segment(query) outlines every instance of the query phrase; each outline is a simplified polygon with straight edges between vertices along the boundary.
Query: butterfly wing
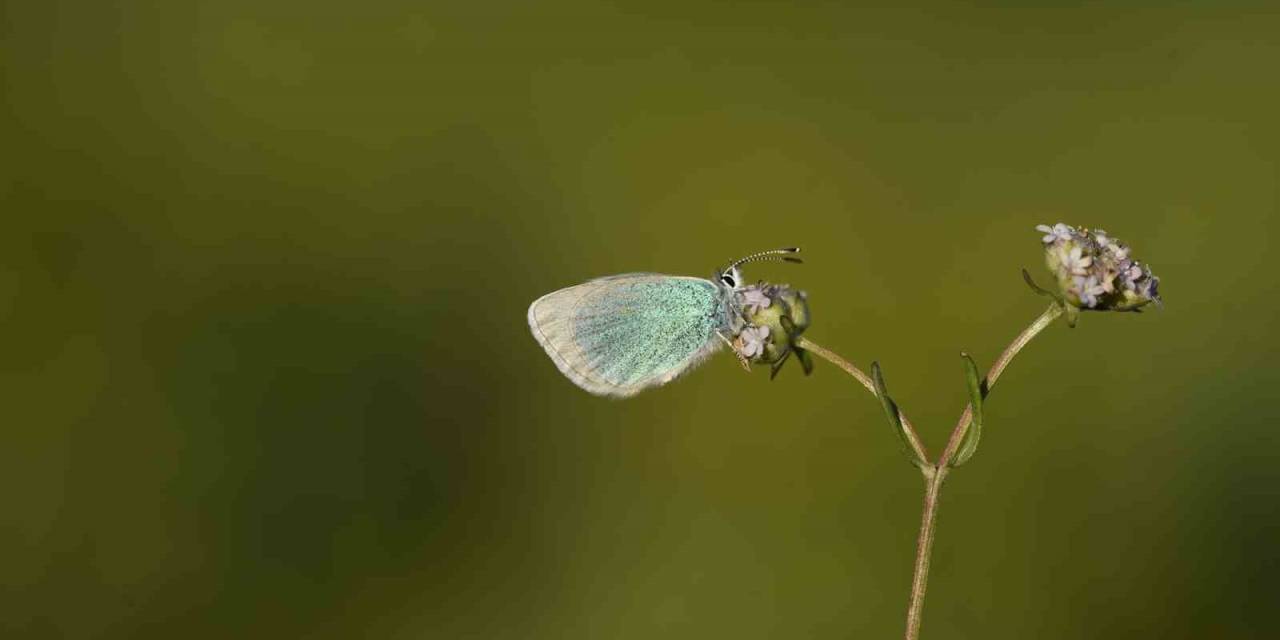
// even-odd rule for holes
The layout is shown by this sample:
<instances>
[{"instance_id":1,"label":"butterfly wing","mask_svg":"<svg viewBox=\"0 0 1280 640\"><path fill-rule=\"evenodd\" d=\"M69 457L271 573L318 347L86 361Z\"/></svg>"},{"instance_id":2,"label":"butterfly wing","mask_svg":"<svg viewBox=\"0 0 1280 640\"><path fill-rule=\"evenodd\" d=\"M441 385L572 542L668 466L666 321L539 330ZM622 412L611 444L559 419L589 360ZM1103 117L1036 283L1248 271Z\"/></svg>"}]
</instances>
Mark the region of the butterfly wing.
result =
<instances>
[{"instance_id":1,"label":"butterfly wing","mask_svg":"<svg viewBox=\"0 0 1280 640\"><path fill-rule=\"evenodd\" d=\"M536 300L529 308L528 319L533 334L562 372L577 385L594 394L622 397L631 396L648 387L665 384L704 359L722 345L715 332L725 324L721 289L707 279L639 273L602 278L551 293Z\"/></svg>"}]
</instances>

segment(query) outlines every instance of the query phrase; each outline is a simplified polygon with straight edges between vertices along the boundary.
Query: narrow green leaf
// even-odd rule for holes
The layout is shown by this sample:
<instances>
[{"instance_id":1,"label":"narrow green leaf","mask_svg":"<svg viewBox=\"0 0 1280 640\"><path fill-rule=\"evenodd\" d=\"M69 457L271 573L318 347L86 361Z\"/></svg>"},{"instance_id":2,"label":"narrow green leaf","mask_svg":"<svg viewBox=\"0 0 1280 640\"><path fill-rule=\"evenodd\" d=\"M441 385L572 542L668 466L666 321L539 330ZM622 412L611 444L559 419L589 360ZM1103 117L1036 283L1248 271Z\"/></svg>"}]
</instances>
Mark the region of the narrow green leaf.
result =
<instances>
[{"instance_id":1,"label":"narrow green leaf","mask_svg":"<svg viewBox=\"0 0 1280 640\"><path fill-rule=\"evenodd\" d=\"M783 365L789 358L791 354L791 351L787 351L771 366L770 373L770 380L774 379Z\"/></svg>"},{"instance_id":2,"label":"narrow green leaf","mask_svg":"<svg viewBox=\"0 0 1280 640\"><path fill-rule=\"evenodd\" d=\"M1022 272L1024 281L1038 294L1050 297L1056 301L1064 310L1065 319L1070 329L1075 327L1079 317L1079 309L1067 302L1063 296L1059 293L1041 288L1038 284L1036 284L1027 270L1023 267Z\"/></svg>"},{"instance_id":3,"label":"narrow green leaf","mask_svg":"<svg viewBox=\"0 0 1280 640\"><path fill-rule=\"evenodd\" d=\"M813 370L813 362L812 357L807 350L796 348L794 350L806 376L810 375Z\"/></svg>"},{"instance_id":4,"label":"narrow green leaf","mask_svg":"<svg viewBox=\"0 0 1280 640\"><path fill-rule=\"evenodd\" d=\"M1040 287L1033 279L1027 270L1024 267L1021 271L1024 280L1032 290L1038 294L1061 300L1060 296L1055 292Z\"/></svg>"},{"instance_id":5,"label":"narrow green leaf","mask_svg":"<svg viewBox=\"0 0 1280 640\"><path fill-rule=\"evenodd\" d=\"M976 451L980 441L983 423L983 402L984 396L981 378L976 365L971 357L966 353L961 353L965 366L965 375L972 408L972 418L963 440L954 457L950 466L957 467L968 461Z\"/></svg>"},{"instance_id":6,"label":"narrow green leaf","mask_svg":"<svg viewBox=\"0 0 1280 640\"><path fill-rule=\"evenodd\" d=\"M878 362L873 362L871 370L873 382L876 390L876 394L880 401L890 424L900 440L903 453L912 463L922 468L927 466L927 462L918 458L910 444L910 441L902 424L897 406L888 394L881 369Z\"/></svg>"},{"instance_id":7,"label":"narrow green leaf","mask_svg":"<svg viewBox=\"0 0 1280 640\"><path fill-rule=\"evenodd\" d=\"M778 317L778 319L789 339L794 338L796 333L796 328L794 323L788 315L784 314Z\"/></svg>"}]
</instances>

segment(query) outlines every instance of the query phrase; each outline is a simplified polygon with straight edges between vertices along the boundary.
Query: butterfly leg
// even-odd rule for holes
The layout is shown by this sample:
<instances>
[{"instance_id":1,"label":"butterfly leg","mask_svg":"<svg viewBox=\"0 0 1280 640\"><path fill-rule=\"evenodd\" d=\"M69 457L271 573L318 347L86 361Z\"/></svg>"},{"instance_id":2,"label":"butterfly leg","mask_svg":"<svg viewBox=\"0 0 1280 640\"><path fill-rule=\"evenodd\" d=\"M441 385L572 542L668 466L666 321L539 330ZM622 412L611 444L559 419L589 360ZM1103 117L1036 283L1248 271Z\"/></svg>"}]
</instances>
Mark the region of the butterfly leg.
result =
<instances>
[{"instance_id":1,"label":"butterfly leg","mask_svg":"<svg viewBox=\"0 0 1280 640\"><path fill-rule=\"evenodd\" d=\"M749 361L739 350L723 333L716 331L716 335L725 343L738 358L745 371L750 371L750 365Z\"/></svg>"}]
</instances>

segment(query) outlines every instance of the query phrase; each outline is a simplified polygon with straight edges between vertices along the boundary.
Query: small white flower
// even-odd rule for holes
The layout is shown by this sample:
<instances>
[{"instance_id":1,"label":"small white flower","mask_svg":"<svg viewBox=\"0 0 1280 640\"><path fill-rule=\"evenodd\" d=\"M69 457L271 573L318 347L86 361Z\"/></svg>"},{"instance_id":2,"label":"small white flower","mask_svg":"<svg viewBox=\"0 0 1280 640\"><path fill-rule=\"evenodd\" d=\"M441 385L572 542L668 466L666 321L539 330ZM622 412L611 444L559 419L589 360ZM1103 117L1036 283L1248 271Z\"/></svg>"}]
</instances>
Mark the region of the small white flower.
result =
<instances>
[{"instance_id":1,"label":"small white flower","mask_svg":"<svg viewBox=\"0 0 1280 640\"><path fill-rule=\"evenodd\" d=\"M1098 296L1107 292L1104 286L1100 284L1096 276L1090 276L1086 278L1081 276L1077 276L1073 278L1073 289L1081 303L1091 308L1096 306L1098 302Z\"/></svg>"},{"instance_id":2,"label":"small white flower","mask_svg":"<svg viewBox=\"0 0 1280 640\"><path fill-rule=\"evenodd\" d=\"M1099 285L1102 289L1103 293L1110 294L1116 290L1115 285L1115 281L1117 277L1117 273L1112 270L1107 270L1098 276L1099 280L1098 281Z\"/></svg>"},{"instance_id":3,"label":"small white flower","mask_svg":"<svg viewBox=\"0 0 1280 640\"><path fill-rule=\"evenodd\" d=\"M1084 276L1088 274L1088 269L1093 263L1093 257L1083 255L1083 249L1079 246L1074 246L1069 250L1064 246L1058 249L1058 256L1063 269L1070 274L1077 276Z\"/></svg>"},{"instance_id":4,"label":"small white flower","mask_svg":"<svg viewBox=\"0 0 1280 640\"><path fill-rule=\"evenodd\" d=\"M1064 242L1071 239L1073 234L1072 229L1068 226L1062 223L1058 223L1051 227L1048 225L1037 225L1036 230L1046 234L1042 237L1042 241L1046 244L1051 244Z\"/></svg>"},{"instance_id":5,"label":"small white flower","mask_svg":"<svg viewBox=\"0 0 1280 640\"><path fill-rule=\"evenodd\" d=\"M750 287L740 291L742 305L751 315L757 313L759 309L771 306L772 301L765 291L758 287Z\"/></svg>"},{"instance_id":6,"label":"small white flower","mask_svg":"<svg viewBox=\"0 0 1280 640\"><path fill-rule=\"evenodd\" d=\"M771 329L767 326L747 326L740 331L739 338L741 344L738 348L739 353L744 357L751 358L762 355Z\"/></svg>"},{"instance_id":7,"label":"small white flower","mask_svg":"<svg viewBox=\"0 0 1280 640\"><path fill-rule=\"evenodd\" d=\"M1125 288L1129 290L1134 290L1136 286L1136 282L1142 278L1144 273L1141 267L1138 264L1134 263L1122 272L1122 281Z\"/></svg>"}]
</instances>

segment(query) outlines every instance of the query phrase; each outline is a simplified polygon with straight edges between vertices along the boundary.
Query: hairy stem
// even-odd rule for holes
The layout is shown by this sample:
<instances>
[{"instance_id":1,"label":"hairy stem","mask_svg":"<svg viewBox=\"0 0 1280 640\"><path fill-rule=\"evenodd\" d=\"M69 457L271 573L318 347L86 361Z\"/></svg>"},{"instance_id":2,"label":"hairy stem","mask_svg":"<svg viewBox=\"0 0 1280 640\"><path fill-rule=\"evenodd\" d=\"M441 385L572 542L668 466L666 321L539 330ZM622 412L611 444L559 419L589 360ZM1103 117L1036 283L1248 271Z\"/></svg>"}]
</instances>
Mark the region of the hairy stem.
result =
<instances>
[{"instance_id":1,"label":"hairy stem","mask_svg":"<svg viewBox=\"0 0 1280 640\"><path fill-rule=\"evenodd\" d=\"M927 487L923 507L905 634L905 640L917 640L919 636L932 547L936 525L936 517L942 484L950 469L949 465L962 441L972 419L973 406L969 404L964 410L945 449L931 468L933 473L925 472ZM993 365L984 382L984 396L1016 355L1037 335L1063 313L1063 308L1055 302L1015 338Z\"/></svg>"},{"instance_id":2,"label":"hairy stem","mask_svg":"<svg viewBox=\"0 0 1280 640\"><path fill-rule=\"evenodd\" d=\"M918 639L922 616L923 606L927 584L940 490L949 468L940 466L925 474L926 492L924 499L911 591L907 616L905 638L912 640Z\"/></svg>"},{"instance_id":3,"label":"hairy stem","mask_svg":"<svg viewBox=\"0 0 1280 640\"><path fill-rule=\"evenodd\" d=\"M819 356L842 369L865 387L872 395L876 395L875 385L870 377L844 358L802 336L795 341L796 346ZM914 428L900 408L898 414L910 446L919 459L925 461L929 459L926 451Z\"/></svg>"}]
</instances>

